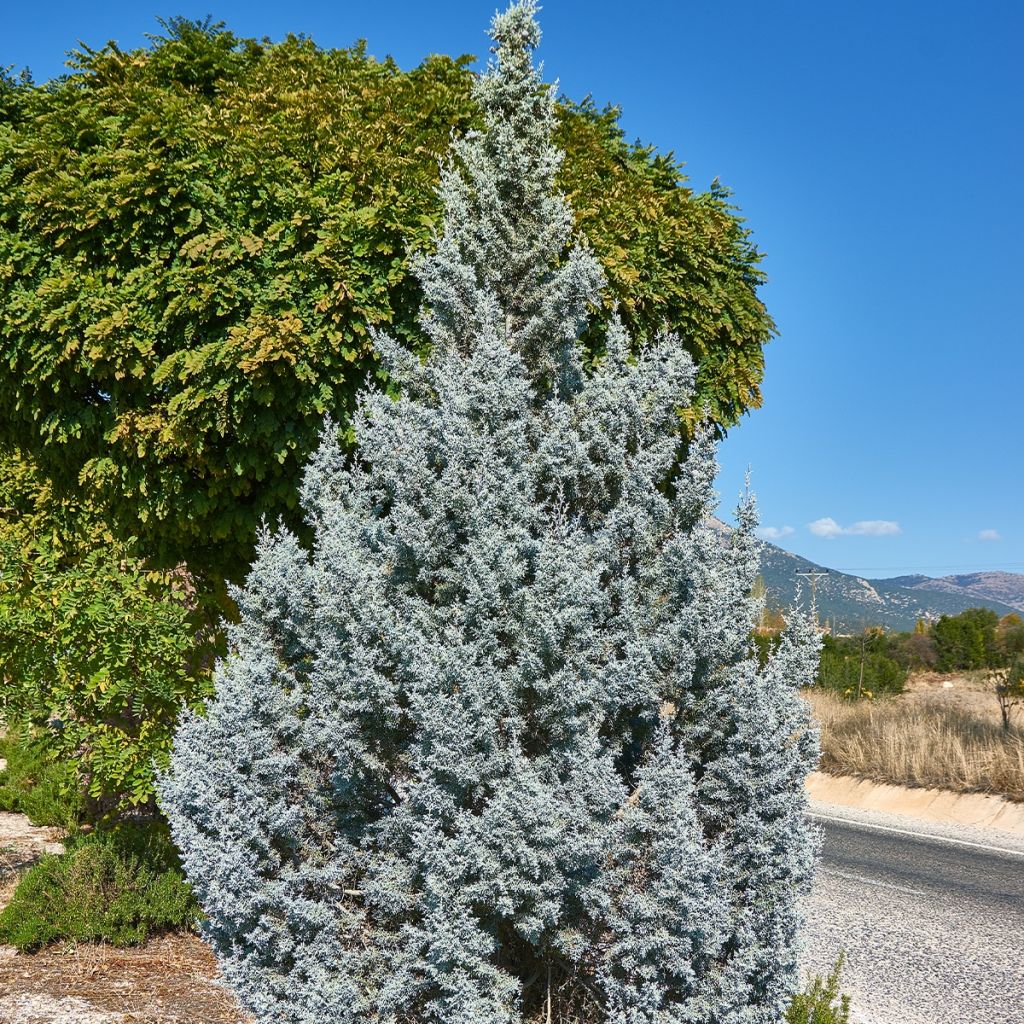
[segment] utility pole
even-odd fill
[[[866,643],[869,634],[866,619],[861,619],[861,644],[860,671],[857,692],[858,701],[861,698],[863,690],[863,683],[865,663],[865,655]]]
[[[817,622],[816,589],[818,580],[828,575],[828,571],[808,571],[806,572],[798,572],[794,574],[800,577],[809,579],[811,583],[812,597],[812,609],[815,614],[816,624]]]
[[[861,648],[860,671],[857,692],[858,701],[861,698],[863,689],[864,666],[865,658],[865,650],[867,635],[866,630],[863,629],[861,639]]]

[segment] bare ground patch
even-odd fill
[[[0,1024],[249,1024],[251,1019],[240,1011],[232,995],[218,983],[216,963],[207,947],[196,935],[176,934],[154,939],[141,948],[122,949],[103,945],[87,945],[69,948],[52,947],[33,954],[19,955],[8,947],[0,947]]]
[[[913,672],[907,681],[904,693],[897,698],[899,702],[914,706],[923,705],[954,708],[997,723],[1001,718],[988,669],[980,671],[952,673],[924,672]]]

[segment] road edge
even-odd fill
[[[815,771],[807,780],[807,791],[812,800],[829,805],[890,814],[932,823],[990,830],[1024,839],[1024,805],[991,794],[961,793],[939,789],[910,787],[875,782],[850,776],[835,776]]]

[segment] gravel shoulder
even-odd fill
[[[804,962],[807,970],[824,973],[842,950],[847,956],[843,987],[853,998],[859,1021],[869,1024],[1020,1024],[1024,1002],[1024,967],[1019,954],[1024,945],[1024,839],[996,830],[920,821],[907,816],[817,803],[812,809],[824,831],[823,855],[809,903]]]

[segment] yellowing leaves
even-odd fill
[[[244,353],[237,363],[242,372],[248,376],[255,375],[268,364],[282,361],[292,366],[296,365],[303,342],[302,322],[295,314],[286,314],[273,322],[259,322],[231,332],[233,339]]]
[[[58,89],[25,87],[26,120],[5,125],[0,136],[0,204],[7,226],[0,234],[0,404],[9,414],[0,424],[0,441],[28,446],[66,489],[75,488],[80,472],[104,499],[120,536],[134,535],[164,562],[188,557],[218,572],[241,572],[260,516],[292,515],[299,466],[314,444],[325,410],[344,422],[358,392],[378,372],[368,326],[385,325],[397,338],[422,347],[416,316],[420,297],[405,254],[428,245],[438,224],[437,160],[448,152],[451,138],[479,125],[468,62],[433,56],[408,73],[359,49],[325,51],[307,39],[255,45],[243,59],[228,46],[200,68],[176,63],[164,40],[122,56],[128,79],[89,55]],[[729,425],[760,400],[761,350],[773,327],[757,296],[760,259],[722,189],[693,193],[673,159],[626,143],[614,112],[564,102],[559,109],[558,143],[566,150],[558,185],[572,199],[578,227],[608,272],[601,320],[615,307],[638,339],[670,326],[701,361],[698,397],[719,421]],[[168,64],[209,84],[184,86],[168,73]],[[600,322],[583,341],[600,352]]]
[[[240,239],[240,243],[247,255],[254,256],[259,255],[263,249],[263,242],[261,239],[251,235],[243,235]]]
[[[221,230],[197,235],[184,244],[179,251],[179,255],[186,260],[196,260],[204,256],[216,256],[227,237],[227,233]]]

